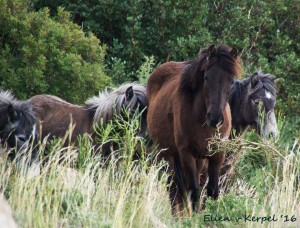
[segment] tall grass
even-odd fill
[[[112,140],[119,144],[111,157],[105,158],[98,149],[92,146],[92,142],[89,136],[79,137],[79,147],[68,146],[64,148],[66,137],[62,140],[55,140],[50,143],[46,141],[40,142],[40,147],[44,153],[41,157],[41,173],[37,175],[29,175],[25,172],[16,168],[15,164],[8,159],[5,152],[1,157],[0,168],[0,188],[12,208],[15,221],[21,227],[192,227],[207,226],[268,227],[297,226],[300,222],[300,194],[299,190],[300,158],[300,145],[298,140],[284,147],[274,140],[264,140],[251,133],[246,138],[231,142],[226,141],[219,145],[219,149],[227,151],[234,150],[239,153],[231,180],[229,181],[227,190],[222,189],[220,197],[217,201],[208,199],[204,211],[191,217],[175,218],[171,215],[171,208],[167,191],[167,176],[164,172],[166,164],[152,164],[153,157],[152,152],[147,151],[144,140],[135,135],[136,122],[125,123],[119,122],[117,127],[118,131],[114,131],[115,126],[108,125],[97,130],[100,144]],[[138,161],[132,159],[136,146],[141,144],[140,149],[145,153]],[[274,217],[278,221],[247,221],[253,217]],[[229,217],[230,221],[211,221],[211,218],[217,219]],[[121,135],[119,129],[124,131]]]

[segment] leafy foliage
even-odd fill
[[[7,89],[12,89],[17,96],[21,98],[27,98],[35,94],[46,93],[54,94],[73,102],[82,102],[88,97],[93,95],[100,89],[111,82],[105,74],[103,60],[105,54],[106,46],[100,44],[98,39],[91,33],[86,34],[75,24],[69,20],[69,13],[59,8],[54,19],[50,18],[48,9],[44,9],[38,12],[28,12],[24,3],[16,1],[10,4],[2,4],[0,7],[0,32],[1,36],[0,41],[0,76],[1,86]]]
[[[137,80],[135,73],[143,62],[145,56],[152,56],[159,62],[163,62],[169,60],[182,60],[195,58],[199,50],[199,47],[203,47],[212,42],[210,34],[205,25],[207,10],[201,1],[190,1],[186,2],[178,0],[173,1],[153,0],[147,1],[143,0],[133,1],[108,0],[92,1],[56,1],[48,0],[42,1],[36,0],[33,6],[36,10],[45,7],[49,7],[55,16],[57,6],[63,6],[66,10],[70,11],[75,22],[82,26],[84,31],[91,31],[99,38],[108,45],[108,55],[106,59],[106,63],[109,69],[112,69],[112,73],[116,72],[114,64],[117,64],[118,73],[116,75],[110,74],[116,83],[120,83],[120,75],[122,75],[123,82],[127,80]]]

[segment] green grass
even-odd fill
[[[189,217],[185,213],[182,218],[176,218],[171,215],[171,209],[166,188],[167,175],[163,171],[166,164],[152,164],[153,154],[146,155],[139,161],[133,161],[132,157],[137,144],[141,144],[142,151],[146,151],[143,139],[134,136],[135,123],[119,123],[118,129],[124,129],[125,133],[121,138],[118,130],[113,134],[108,134],[107,129],[114,129],[110,126],[97,129],[101,140],[105,135],[107,140],[113,140],[119,143],[119,149],[109,158],[104,158],[99,152],[95,152],[89,136],[80,137],[78,148],[68,147],[63,147],[64,141],[58,139],[53,141],[46,147],[45,142],[41,142],[41,148],[46,148],[47,155],[43,155],[41,161],[42,167],[40,175],[29,175],[16,168],[15,164],[7,159],[6,155],[1,156],[0,169],[0,188],[12,208],[16,223],[21,227],[216,227],[295,227],[300,224],[300,192],[298,184],[300,175],[300,143],[296,140],[289,145],[283,146],[279,140],[263,140],[252,132],[246,135],[244,140],[239,141],[243,146],[238,159],[232,179],[227,190],[221,189],[220,198],[216,201],[208,199],[204,210]],[[229,151],[238,149],[234,142],[219,144],[219,149]],[[274,219],[278,221],[248,221],[252,216]],[[219,221],[211,221],[212,218]],[[226,219],[231,221],[220,221]]]

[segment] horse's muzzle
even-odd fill
[[[217,126],[222,124],[224,120],[224,118],[222,114],[220,115],[216,115],[212,113],[208,112],[206,116],[206,120],[209,127],[211,127],[216,128]]]

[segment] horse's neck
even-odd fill
[[[203,84],[201,82],[201,77],[204,77],[204,72],[202,68],[202,64],[201,60],[197,60],[197,62],[194,62],[191,67],[191,72],[192,74],[191,81],[193,89],[196,89],[201,91],[201,95],[202,97]]]
[[[202,88],[198,88],[200,89],[195,93],[194,98],[192,98],[192,109],[191,111],[195,113],[196,116],[198,121],[205,123],[206,119],[207,108],[205,103],[204,101],[203,90],[203,86]]]
[[[180,89],[184,91],[186,92],[184,93],[196,93],[199,89],[199,87],[202,87],[202,80],[204,72],[202,68],[202,60],[194,60],[196,61],[187,62],[186,61],[183,70],[183,72],[180,79]]]

